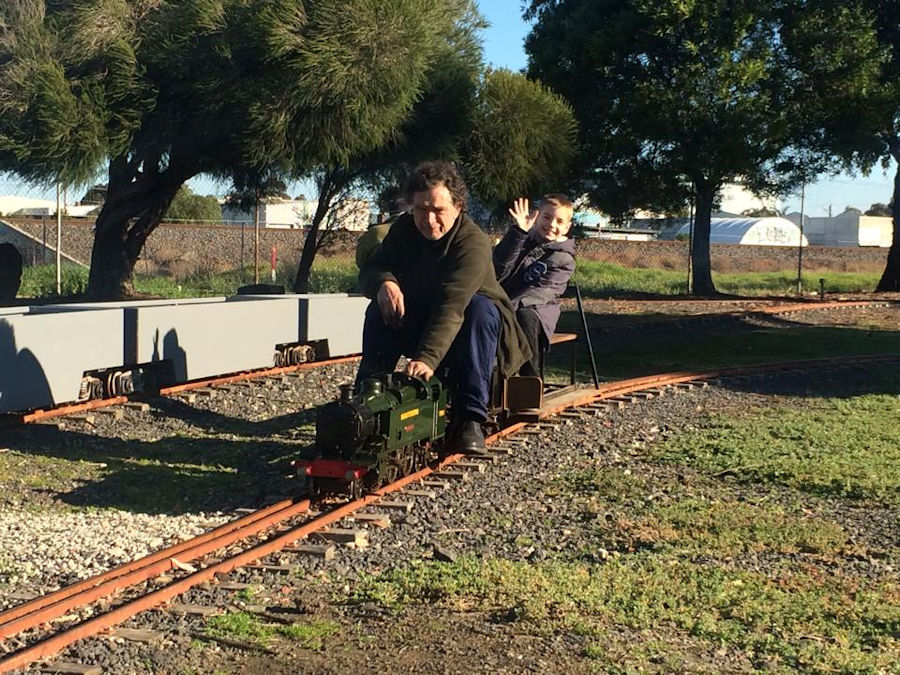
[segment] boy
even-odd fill
[[[531,360],[519,371],[524,375],[539,375],[540,354],[547,349],[560,315],[558,298],[564,291],[575,268],[574,241],[568,237],[574,210],[572,202],[563,194],[547,194],[540,209],[529,214],[529,204],[526,198],[517,199],[509,212],[515,223],[492,252],[497,278],[516,310],[516,316],[528,339],[532,353]]]

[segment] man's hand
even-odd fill
[[[406,366],[405,373],[410,376],[419,377],[427,381],[432,377],[434,372],[433,369],[423,362],[415,360],[410,360]]]
[[[530,231],[537,219],[538,215],[537,209],[529,214],[529,203],[527,198],[520,198],[514,201],[513,207],[508,210],[519,229],[526,232]]]
[[[400,327],[405,315],[404,296],[398,284],[392,281],[384,281],[379,288],[376,298],[381,315],[386,324],[395,329]]]

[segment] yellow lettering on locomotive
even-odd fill
[[[399,419],[402,421],[419,415],[419,409],[414,409],[400,414]]]

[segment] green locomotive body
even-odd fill
[[[446,429],[447,390],[437,377],[426,381],[397,372],[364,379],[358,391],[351,386],[343,386],[340,400],[321,407],[317,414],[314,458],[295,462],[298,472],[307,476],[318,489],[341,489],[346,486],[351,492],[377,487],[425,466],[434,443],[444,437]]]

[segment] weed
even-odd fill
[[[277,631],[284,636],[300,643],[302,647],[313,650],[321,650],[324,645],[324,639],[338,633],[341,625],[333,621],[320,619],[304,623],[296,623],[278,627]]]
[[[228,638],[263,646],[267,646],[275,633],[274,629],[252,614],[246,612],[238,611],[211,617],[207,620],[206,631],[211,636]]]

